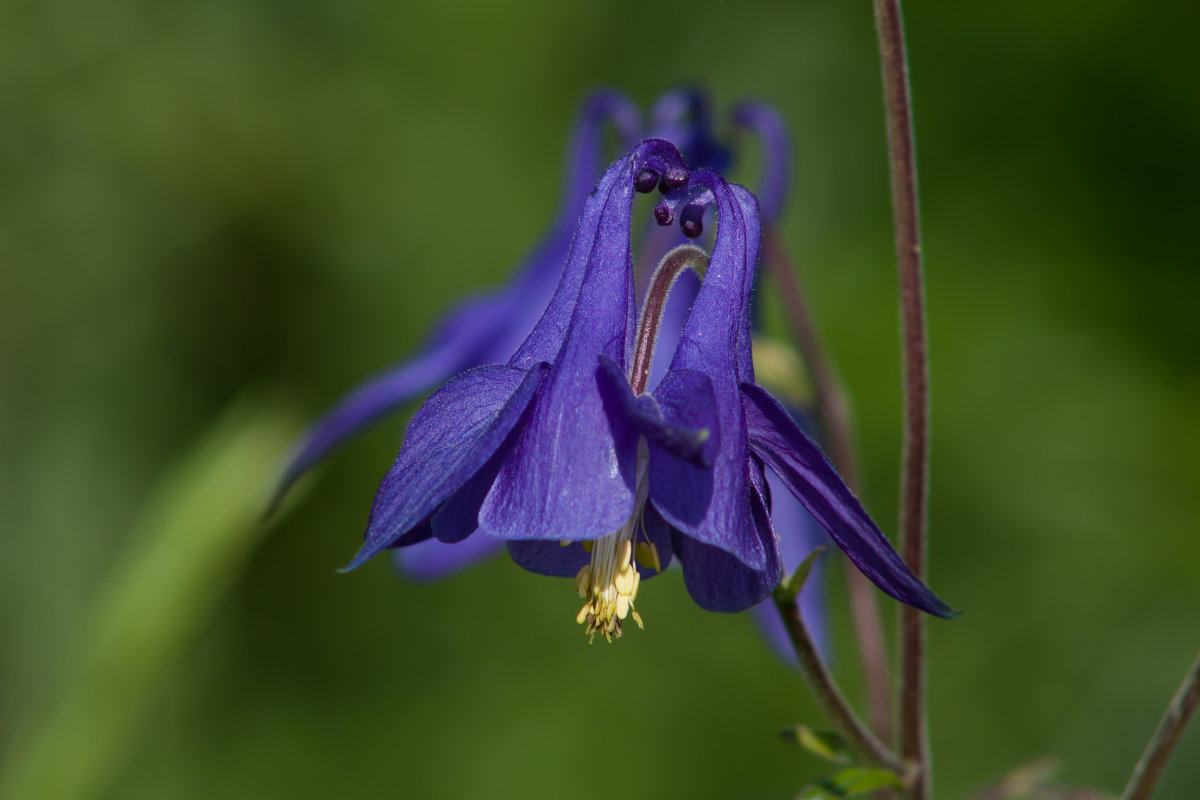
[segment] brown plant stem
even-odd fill
[[[914,131],[904,32],[899,0],[873,0],[884,91],[895,238],[899,278],[904,362],[904,431],[900,496],[899,542],[901,556],[919,579],[925,580],[926,539],[929,461],[929,389]],[[899,745],[902,756],[917,765],[918,773],[908,795],[915,800],[929,797],[929,762],[925,691],[925,615],[909,605],[900,605],[900,647],[901,685],[899,703]]]
[[[765,264],[778,288],[787,323],[806,369],[831,459],[835,467],[853,491],[860,490],[848,401],[822,346],[803,294],[798,273],[788,256],[776,230],[769,226],[764,234]],[[883,741],[891,740],[891,698],[888,662],[883,630],[873,584],[847,559],[845,565],[848,591],[867,698],[867,712],[872,731]]]
[[[777,595],[775,601],[795,650],[803,673],[807,679],[815,697],[832,724],[846,739],[859,755],[872,764],[892,771],[903,778],[911,772],[910,767],[881,741],[870,730],[856,715],[845,699],[819,654],[804,623],[795,598]]]
[[[1122,796],[1122,800],[1147,800],[1152,796],[1163,773],[1181,737],[1200,702],[1200,656],[1198,656],[1183,680],[1141,758],[1136,765],[1129,782]]]

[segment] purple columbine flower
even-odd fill
[[[641,123],[636,107],[626,97],[610,89],[593,92],[584,102],[567,153],[567,175],[559,216],[506,288],[461,303],[446,315],[420,350],[409,359],[356,387],[311,427],[293,454],[277,489],[276,502],[301,474],[346,440],[465,368],[503,361],[518,346],[554,291],[587,191],[601,172],[604,128],[611,124],[625,147],[632,143]],[[730,152],[713,134],[710,103],[702,92],[688,88],[668,91],[650,108],[648,123],[653,136],[673,142],[692,163],[723,169],[730,162]],[[747,102],[734,109],[733,122],[754,132],[763,141],[763,191],[772,201],[763,209],[766,220],[776,218],[785,196],[789,166],[787,134],[777,113],[763,103]],[[503,540],[475,536],[471,541],[451,546],[434,539],[394,552],[401,571],[416,579],[435,579],[477,562],[503,547]],[[673,296],[664,329],[678,335],[698,285],[687,275]],[[666,249],[664,242],[649,246],[649,250]]]
[[[750,355],[749,311],[759,247],[758,207],[752,195],[708,168],[689,173],[675,146],[661,140],[645,140],[609,168],[586,201],[561,280],[542,318],[508,363],[467,370],[440,387],[415,415],[395,463],[377,494],[363,546],[346,569],[353,569],[388,547],[403,547],[432,538],[455,543],[475,534],[507,540],[513,560],[538,573],[574,576],[584,604],[576,620],[609,639],[621,634],[621,621],[632,614],[640,580],[658,573],[673,553],[681,561],[689,594],[705,609],[733,612],[750,607],[768,595],[782,577],[779,544],[772,527],[763,464],[772,469],[858,567],[889,595],[934,614],[954,613],[910,572],[818,449],[771,396],[755,384]],[[661,226],[678,220],[686,236],[700,235],[705,208],[716,205],[719,224],[711,261],[694,247],[669,254],[655,279],[634,341],[634,292],[630,234],[633,194],[657,187],[669,194],[654,212]],[[666,374],[652,392],[645,392],[662,303],[679,267],[708,260],[704,280]]]

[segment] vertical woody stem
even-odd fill
[[[899,542],[901,555],[919,579],[925,580],[926,536],[929,462],[929,389],[914,134],[904,34],[899,0],[873,0],[884,89],[891,185],[899,279],[904,361],[904,430],[900,501]],[[925,616],[914,608],[902,604],[900,612],[900,646],[901,688],[899,702],[899,744],[901,755],[917,767],[917,775],[908,795],[914,800],[926,800],[930,787],[925,691]]]

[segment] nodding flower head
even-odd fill
[[[675,146],[661,139],[640,142],[606,171],[586,201],[557,287],[543,314],[508,362],[463,371],[434,392],[414,417],[396,461],[380,486],[362,547],[347,568],[355,568],[386,548],[407,546],[433,538],[450,543],[481,535],[506,541],[514,561],[535,572],[574,577],[583,605],[576,617],[589,633],[615,639],[634,609],[641,580],[657,574],[674,555],[681,561],[688,590],[702,608],[728,612],[744,610],[763,599],[781,579],[779,544],[771,525],[764,469],[768,465],[861,570],[892,596],[936,614],[953,613],[910,573],[823,456],[774,399],[754,383],[748,316],[759,247],[759,211],[753,195],[708,168],[690,171]],[[700,236],[706,209],[715,208],[718,225],[711,258],[692,245],[670,253],[656,273],[637,320],[631,242],[633,195],[657,190],[665,194],[654,213],[659,224],[678,221],[686,236]],[[648,388],[649,367],[665,297],[679,272],[688,265],[703,273],[703,282],[664,377]]]

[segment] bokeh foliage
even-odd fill
[[[868,502],[886,531],[894,528],[899,438],[899,355],[882,112],[869,2],[632,3],[196,2],[5,0],[0,6],[0,595],[0,747],[7,751],[53,704],[90,634],[91,610],[157,477],[248,388],[271,387],[314,416],[351,384],[407,352],[452,297],[501,281],[551,216],[570,116],[588,86],[616,84],[645,103],[679,79],[709,87],[722,106],[750,94],[778,103],[795,130],[799,181],[783,227],[827,339],[856,401]],[[910,0],[908,14],[923,197],[934,393],[931,581],[964,617],[931,626],[932,734],[940,794],[953,797],[1049,752],[1063,758],[1063,781],[1118,790],[1200,640],[1196,563],[1200,530],[1200,374],[1195,306],[1200,293],[1200,110],[1190,65],[1198,12],[1184,3],[962,4]],[[501,560],[437,586],[404,583],[382,561],[347,577],[332,574],[353,552],[378,479],[392,460],[404,422],[399,418],[340,452],[244,569],[153,694],[130,755],[96,797],[556,796],[789,797],[823,766],[776,741],[776,730],[818,718],[797,677],[774,661],[745,619],[705,615],[689,604],[677,573],[648,585],[641,601],[648,628],[611,647],[586,646],[572,620],[576,603],[567,583],[532,577]],[[1200,783],[1199,737],[1186,738],[1161,796],[1184,798]],[[852,691],[857,680],[835,579],[839,672]]]

